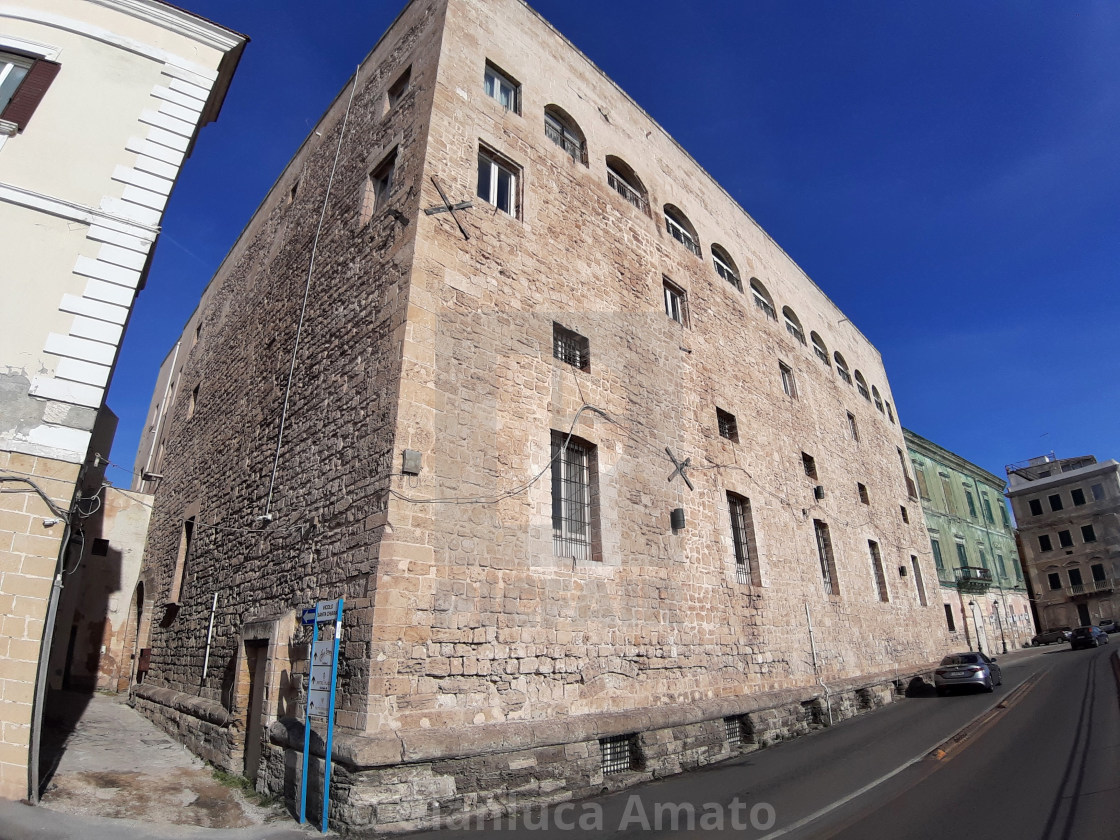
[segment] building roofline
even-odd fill
[[[908,447],[912,444],[917,448],[930,450],[930,457],[937,457],[947,462],[946,465],[961,472],[985,479],[1002,494],[1007,491],[1008,484],[1007,480],[979,466],[912,431],[903,426],[902,431]]]
[[[1073,470],[1033,480],[1025,480],[1008,490],[1008,496],[1019,496],[1036,493],[1043,489],[1060,486],[1065,483],[1082,480],[1093,475],[1114,472],[1120,470],[1120,462],[1114,459],[1108,459]]]

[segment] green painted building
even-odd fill
[[[946,623],[959,648],[995,653],[1025,645],[1036,632],[1030,609],[1028,591],[1019,557],[1014,530],[1004,496],[1006,481],[911,431],[903,429],[930,539],[930,548],[938,576]]]

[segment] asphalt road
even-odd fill
[[[1005,683],[994,692],[910,698],[810,735],[723,763],[605,797],[553,808],[544,815],[409,836],[447,840],[487,837],[510,838],[689,838],[732,837],[754,840],[855,840],[940,838],[966,836],[988,840],[1115,840],[1120,830],[1120,707],[1117,684],[1108,658],[1116,645],[1076,653],[1063,644],[1001,656]]]

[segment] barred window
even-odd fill
[[[762,284],[757,278],[752,278],[750,282],[750,286],[753,298],[757,307],[765,313],[768,318],[776,320],[776,311],[772,300],[768,292]]]
[[[724,718],[724,723],[726,739],[729,746],[738,746],[744,743],[749,743],[751,736],[749,723],[745,715],[737,715],[730,717]]]
[[[581,370],[588,371],[590,366],[589,349],[589,340],[585,337],[554,322],[553,327],[553,345],[554,357]]]
[[[873,579],[875,589],[878,600],[885,602],[889,601],[889,597],[886,582],[883,564],[879,546],[874,540],[868,540],[868,545],[872,563]]]
[[[595,447],[580,439],[553,430],[551,473],[553,536],[554,555],[582,560],[595,560],[593,541],[595,526],[593,505],[597,497]]]
[[[641,760],[636,734],[624,734],[600,739],[601,757],[601,770],[606,775],[641,769]]]
[[[739,292],[743,291],[742,283],[733,261],[726,251],[719,245],[713,244],[711,248],[713,264],[718,275],[729,283]]]
[[[762,585],[756,560],[755,541],[753,522],[749,499],[728,491],[727,496],[731,521],[732,537],[736,566],[737,581],[741,584]]]

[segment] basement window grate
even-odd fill
[[[638,759],[637,736],[633,734],[627,734],[600,739],[602,770],[604,774],[615,774],[639,769],[640,763]]]
[[[745,732],[745,723],[743,715],[724,718],[726,739],[729,746],[741,746],[747,739]]]

